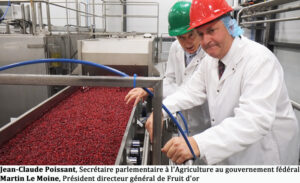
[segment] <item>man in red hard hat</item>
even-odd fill
[[[199,41],[199,37],[196,30],[192,29],[188,30],[190,21],[189,13],[190,13],[191,2],[183,1],[177,1],[171,8],[168,15],[168,24],[169,22],[168,31],[170,36],[176,36],[177,40],[173,42],[170,48],[167,64],[165,76],[163,82],[163,98],[176,92],[179,87],[187,82],[192,76],[199,66],[206,53],[201,49]],[[193,135],[203,131],[209,127],[210,127],[210,122],[208,108],[207,103],[202,106],[196,106],[188,110],[182,111],[183,116],[184,115],[187,122],[188,130],[188,134]],[[134,88],[126,95],[125,100],[128,104],[131,100],[135,100],[134,106],[140,101],[140,99],[144,98],[149,95],[141,88]]]
[[[284,80],[283,70],[279,62],[272,52],[263,46],[242,36],[242,30],[228,14],[233,9],[223,0],[193,0],[190,12],[190,29],[195,28],[200,36],[200,45],[210,56],[203,60],[201,65],[188,83],[177,92],[163,100],[164,105],[172,112],[187,109],[196,105],[200,105],[207,100],[208,101],[212,127],[201,133],[188,137],[196,156],[205,159],[208,164],[250,165],[265,164],[298,164],[299,152],[299,140],[298,123],[292,108]],[[167,142],[162,150],[171,159],[177,163],[181,163],[193,157],[182,137],[176,137]],[[147,120],[148,131],[152,131],[152,117]]]

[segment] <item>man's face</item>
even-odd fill
[[[221,20],[217,20],[210,23],[203,25],[196,29],[198,33],[200,38],[200,42],[201,46],[204,50],[207,53],[211,56],[215,58],[221,59],[226,55],[230,48],[233,41],[232,37],[228,32],[226,28]]]
[[[178,40],[183,49],[187,52],[191,54],[195,53],[198,49],[200,45],[200,40],[196,30],[193,30],[185,34],[178,36],[177,37]]]

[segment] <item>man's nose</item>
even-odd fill
[[[192,45],[194,40],[190,38],[189,38],[185,40],[185,45],[188,45],[186,46],[191,45]]]
[[[207,45],[210,41],[211,40],[209,35],[203,35],[202,38],[201,42],[203,43],[201,44]]]

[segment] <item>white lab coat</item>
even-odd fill
[[[177,39],[172,44],[169,53],[165,77],[163,81],[163,96],[164,98],[169,95],[177,91],[180,86],[186,83],[197,69],[201,61],[205,57],[205,53],[202,49],[192,60],[185,68],[185,60],[184,51]],[[196,134],[203,131],[209,127],[210,127],[210,121],[208,107],[207,103],[203,104],[205,105],[193,107],[192,109],[181,111],[185,117],[187,121],[190,135]]]
[[[290,102],[284,80],[283,71],[280,64],[275,56],[265,47],[244,37],[240,38],[236,37],[228,53],[222,60],[226,66],[226,68],[221,79],[218,78],[218,60],[209,56],[204,59],[200,67],[187,84],[176,93],[166,98],[163,102],[171,112],[189,108],[189,107],[201,104],[207,99],[209,106],[212,127],[205,131],[194,136],[200,151],[201,156],[205,156],[208,164],[228,164],[232,165],[243,164],[298,164],[299,146],[298,123]]]

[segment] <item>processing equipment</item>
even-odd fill
[[[126,73],[129,75],[137,74],[140,76],[156,76],[160,74],[155,71],[154,65],[155,53],[155,45],[154,38],[148,35],[149,36],[131,36],[119,37],[104,37],[93,39],[78,40],[78,59],[85,60],[100,64],[106,65]],[[112,74],[101,71],[97,71],[98,69],[94,67],[87,66],[83,66],[83,70],[84,74],[89,73],[89,75],[99,75]]]
[[[7,124],[0,129],[1,143],[0,154],[5,160],[0,160],[4,164],[8,164],[7,160],[11,159],[15,159],[12,164],[56,164],[60,165],[67,164],[129,164],[133,165],[144,164],[161,164],[161,154],[160,150],[161,144],[158,149],[154,143],[152,150],[149,141],[149,137],[143,126],[147,112],[146,107],[141,104],[137,107],[124,106],[123,98],[128,91],[128,87],[131,87],[133,78],[123,78],[112,76],[46,76],[7,74],[0,74],[0,84],[16,84],[47,85],[55,83],[55,85],[69,85],[74,87],[68,87],[25,113],[15,120]],[[161,78],[153,78],[136,78],[136,86],[153,87],[157,93],[153,98],[153,108],[159,109],[155,112],[160,112],[161,106]],[[102,103],[95,103],[96,107],[91,107],[94,100],[102,97],[110,102],[109,106]],[[97,127],[101,130],[93,133],[99,119],[106,120],[106,128],[100,129],[104,124]],[[48,151],[46,149],[44,154],[39,154],[37,151],[44,148],[54,147]],[[12,151],[21,152],[10,158],[6,155]],[[63,140],[56,140],[54,133],[59,136],[68,135],[67,137],[62,137]],[[91,92],[98,89],[105,91],[97,94]],[[72,97],[79,95],[84,98],[79,98],[72,101]],[[95,142],[90,137],[98,137],[99,141]],[[74,106],[78,106],[79,110],[72,111]],[[23,162],[26,157],[30,159],[27,163]],[[37,136],[30,135],[34,130]],[[121,109],[111,107],[120,105]],[[110,126],[113,122],[117,122],[117,125]],[[79,151],[71,149],[74,147],[80,149]],[[160,144],[160,137],[155,141]],[[37,140],[41,145],[34,145]],[[56,119],[51,121],[49,115]],[[93,148],[81,144],[92,145]],[[116,88],[119,85],[126,88]],[[104,88],[108,86],[113,86],[114,88]],[[106,86],[101,88],[93,86]],[[70,141],[64,142],[69,137]],[[158,118],[162,116],[154,114]],[[75,135],[69,135],[75,131]],[[20,147],[26,151],[20,151]],[[59,160],[53,160],[56,156]],[[83,85],[86,87],[75,87]],[[87,97],[94,97],[93,100]],[[107,111],[100,111],[101,108]],[[124,132],[122,135],[118,131]],[[26,136],[17,137],[24,134]],[[26,140],[28,144],[24,146]],[[93,125],[88,125],[95,123],[93,121],[97,122]],[[101,133],[106,130],[105,134]],[[115,152],[111,152],[112,148]],[[99,162],[99,158],[103,160]]]

